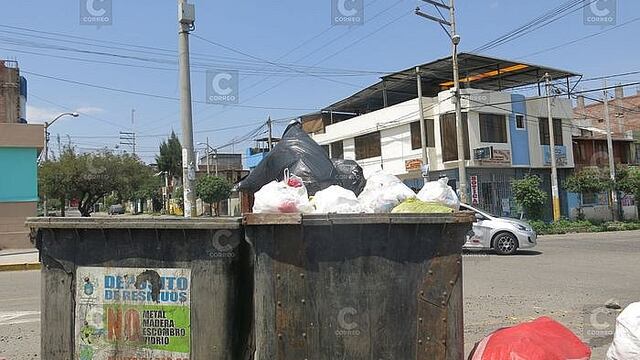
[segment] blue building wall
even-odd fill
[[[38,201],[37,184],[37,150],[33,148],[0,147],[0,187],[0,202],[29,202]]]
[[[245,168],[252,170],[265,158],[268,153],[269,152],[264,152],[253,154],[251,154],[251,149],[247,149],[246,154],[245,161],[244,159],[245,164]]]
[[[509,116],[509,127],[511,140],[512,156],[512,164],[515,166],[526,166],[530,165],[529,140],[528,130],[529,128],[526,115],[526,111],[525,96],[517,94],[511,94],[512,108],[512,112]],[[524,129],[518,129],[516,126],[516,114],[521,114],[525,116],[525,125]]]

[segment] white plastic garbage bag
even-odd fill
[[[607,352],[607,360],[635,360],[640,359],[640,301],[629,305],[620,313],[616,320],[616,325],[613,342],[610,346]]]
[[[427,182],[419,192],[417,195],[418,199],[425,202],[438,202],[455,210],[458,211],[460,206],[460,201],[456,193],[448,184],[448,178],[444,177],[436,181]]]
[[[306,188],[300,178],[295,176],[289,176],[288,170],[285,170],[285,176],[282,182],[273,181],[263,186],[259,191],[254,194],[255,198],[253,208],[253,213],[309,213],[313,212],[313,208],[310,204]]]
[[[410,198],[415,198],[416,194],[398,178],[395,176],[380,171],[373,174],[368,178],[364,189],[358,198],[364,212],[373,213],[390,213],[392,209],[402,202]]]
[[[317,192],[311,201],[311,202],[315,207],[315,213],[361,213],[363,210],[354,192],[337,185],[333,185],[323,190]]]

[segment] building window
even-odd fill
[[[356,160],[371,158],[381,156],[381,152],[380,131],[356,137],[355,138],[355,154]]]
[[[411,141],[412,149],[414,150],[422,148],[421,147],[420,121],[410,123]],[[424,119],[426,135],[426,147],[435,147],[434,121],[433,119]]]
[[[581,195],[582,201],[582,206],[591,206],[604,205],[608,205],[609,201],[608,200],[608,194],[606,193],[583,192]]]
[[[492,114],[488,114],[480,113],[479,116],[480,138],[481,142],[494,143],[507,143],[506,117],[504,115]]]
[[[457,140],[456,129],[456,117],[454,112],[440,115],[440,127],[441,143],[443,154],[443,162],[458,160]],[[462,119],[465,157],[466,161],[470,159],[469,140],[467,113],[462,113]]]
[[[333,159],[344,159],[343,141],[338,141],[330,144],[331,153],[330,157]]]
[[[520,114],[516,114],[515,119],[516,125],[516,129],[523,130],[526,128],[526,124],[525,115]]]
[[[539,118],[539,122],[540,142],[541,145],[550,145],[549,129],[548,124],[548,118]],[[563,130],[562,119],[553,118],[554,142],[556,146],[563,145]]]

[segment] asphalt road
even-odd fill
[[[619,311],[607,309],[603,305],[610,300],[614,300],[624,307],[632,302],[640,301],[640,287],[638,283],[640,267],[640,232],[630,232],[594,234],[581,234],[541,237],[537,248],[512,256],[506,257],[483,253],[464,254],[465,346],[467,354],[475,343],[494,330],[544,316],[549,316],[559,321],[572,330],[593,348],[593,359],[603,359],[612,337],[616,317]],[[38,271],[0,272],[0,359],[39,359],[39,334],[40,288]]]

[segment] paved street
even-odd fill
[[[614,319],[618,312],[603,308],[606,301],[613,299],[624,307],[631,302],[640,301],[640,288],[636,277],[640,272],[640,232],[624,232],[622,233],[585,234],[542,237],[538,248],[513,257],[502,257],[490,254],[466,254],[464,263],[465,319],[466,348],[468,353],[475,342],[493,330],[545,315],[553,317],[569,327],[592,346],[594,359],[602,359],[611,339],[608,332],[613,330]],[[0,273],[0,356],[9,359],[39,359],[39,271],[34,271]]]

